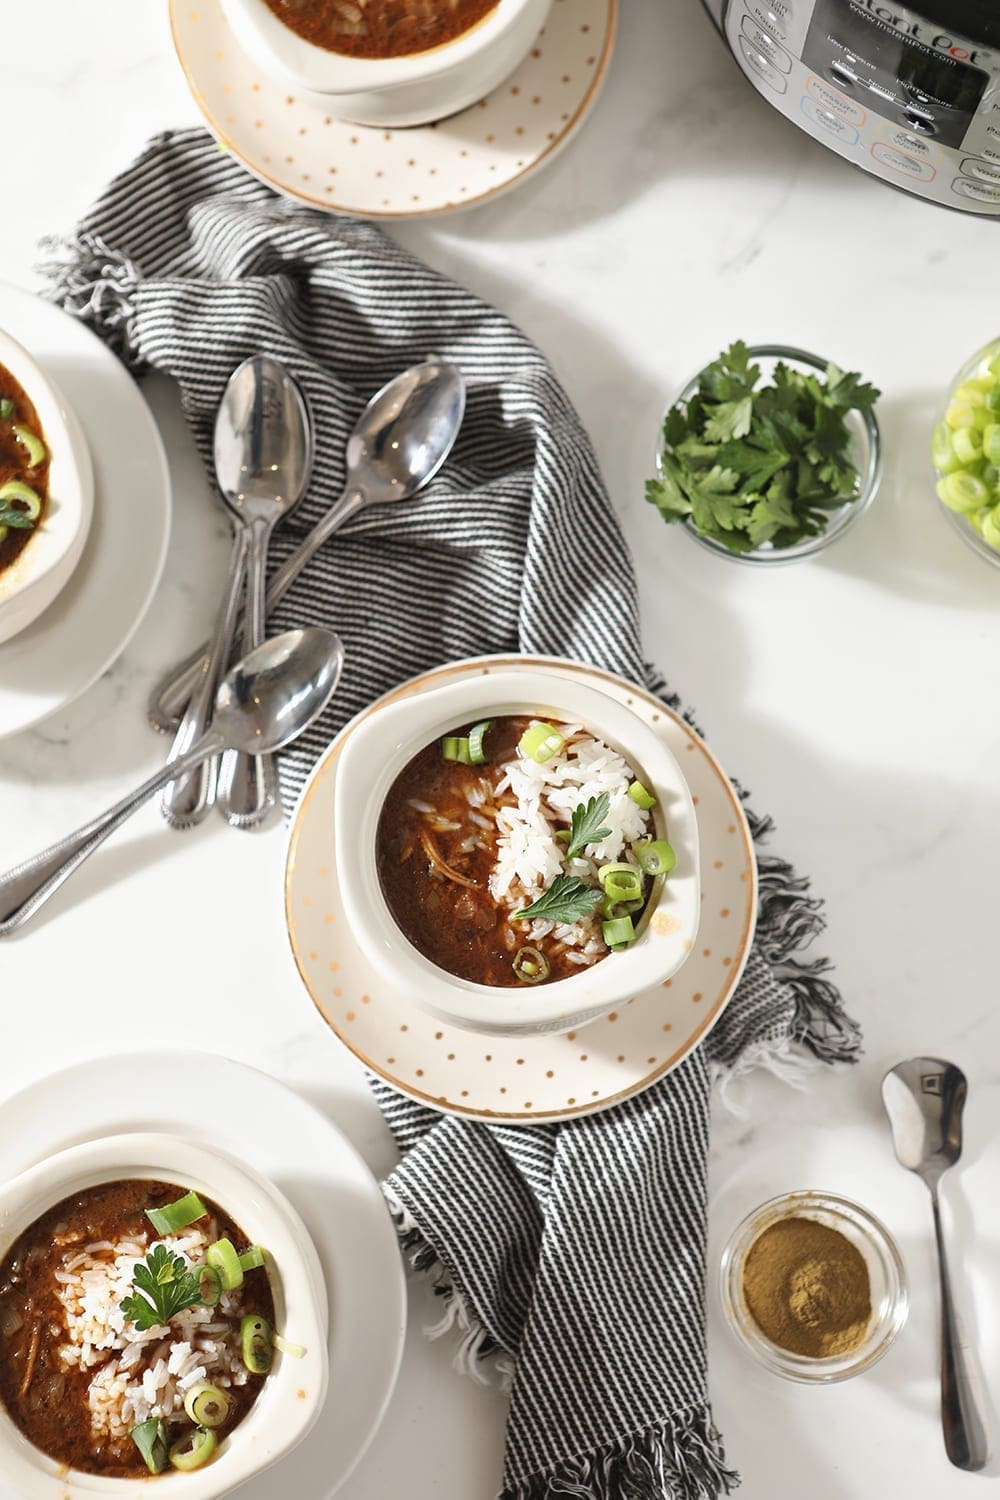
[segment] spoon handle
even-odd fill
[[[990,1460],[990,1447],[983,1411],[984,1404],[978,1378],[953,1299],[937,1190],[932,1190],[933,1216],[938,1249],[942,1316],[941,1381],[942,1422],[946,1452],[952,1464],[966,1471],[980,1471]]]
[[[128,795],[73,833],[12,869],[0,878],[0,939],[7,936],[25,924],[76,869],[145,802],[170,780],[196,766],[207,757],[217,754],[222,747],[222,737],[211,730],[184,755],[168,763]]]
[[[319,549],[345,522],[365,505],[365,497],[361,490],[349,486],[330,509],[276,571],[267,590],[266,611],[272,611]],[[197,687],[201,674],[207,669],[207,644],[200,647],[165,676],[153,691],[148,702],[148,714],[152,727],[162,732],[171,733],[177,729],[186,705]]]
[[[238,526],[234,533],[228,580],[208,653],[194,691],[177,731],[168,759],[170,764],[186,753],[204,734],[210,722],[219,680],[227,668],[236,625],[240,596],[245,576],[248,540],[246,527]],[[205,817],[215,797],[217,762],[210,758],[202,761],[196,769],[171,781],[165,789],[161,801],[161,813],[172,827],[183,829],[196,825]]]
[[[257,826],[267,817],[277,802],[277,781],[273,755],[254,756],[228,749],[223,755],[219,770],[217,789],[219,808],[231,826],[245,828]],[[250,528],[247,564],[247,601],[243,622],[243,655],[249,653],[263,642],[265,634],[267,549],[271,528],[270,522],[254,521]]]

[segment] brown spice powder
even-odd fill
[[[862,1254],[843,1234],[813,1219],[792,1216],[773,1223],[758,1236],[749,1249],[743,1268],[743,1292],[747,1307],[762,1333],[772,1342],[793,1353],[816,1358],[850,1353],[862,1343],[871,1318],[871,1294],[869,1273]]]

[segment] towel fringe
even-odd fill
[[[137,353],[136,298],[142,279],[138,266],[126,254],[111,247],[95,232],[83,231],[66,237],[48,236],[40,242],[42,257],[36,269],[48,280],[47,297],[89,326],[105,340],[123,362],[134,371],[142,370],[144,362]]]
[[[715,1500],[730,1493],[739,1483],[739,1476],[726,1465],[720,1434],[714,1424],[707,1402],[676,1413],[664,1422],[614,1441],[591,1454],[565,1460],[550,1471],[506,1484],[499,1500],[652,1500]]]

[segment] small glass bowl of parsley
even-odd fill
[[[873,408],[881,392],[854,374],[801,349],[779,345],[748,346],[739,340],[689,381],[665,415],[656,459],[657,477],[647,482],[646,498],[668,523],[680,522],[695,540],[717,555],[752,564],[780,564],[814,556],[853,527],[873,501],[881,479],[882,459],[880,435]]]

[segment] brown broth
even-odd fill
[[[17,380],[5,366],[0,365],[0,400],[13,400],[15,410],[8,419],[0,418],[0,486],[14,479],[29,484],[42,499],[42,509],[37,524],[44,522],[48,496],[49,461],[47,457],[35,469],[28,468],[26,452],[13,433],[14,424],[26,427],[45,440],[35,407]],[[34,534],[34,529],[10,527],[0,542],[0,573],[13,564]]]
[[[24,1319],[21,1329],[6,1337],[0,1330],[0,1399],[15,1424],[29,1441],[57,1462],[88,1473],[115,1478],[149,1478],[148,1470],[130,1438],[121,1443],[92,1433],[86,1393],[97,1369],[64,1371],[58,1357],[58,1345],[67,1341],[63,1310],[55,1289],[54,1274],[76,1235],[80,1246],[104,1240],[116,1241],[147,1230],[152,1246],[157,1237],[145,1215],[145,1208],[161,1206],[183,1196],[187,1189],[172,1184],[142,1180],[127,1180],[100,1185],[61,1201],[26,1229],[0,1264],[0,1309],[15,1309]],[[242,1307],[274,1322],[273,1298],[265,1269],[247,1272]],[[229,1387],[232,1410],[221,1432],[228,1433],[246,1416],[262,1386],[263,1380],[251,1378],[246,1385]],[[230,1217],[209,1200],[203,1199],[222,1236],[228,1237],[239,1252],[249,1247],[247,1237]],[[52,1397],[45,1394],[54,1385]]]
[[[418,54],[452,41],[478,23],[495,9],[500,0],[265,0],[270,10],[288,27],[311,44],[345,55],[373,59]]]
[[[518,948],[531,945],[543,953],[550,966],[545,983],[581,974],[581,969],[550,936],[536,941],[510,920],[509,910],[495,901],[488,884],[496,858],[498,837],[495,827],[481,829],[470,817],[469,791],[485,782],[494,789],[501,779],[501,765],[515,757],[518,743],[531,718],[510,716],[494,720],[485,740],[488,763],[472,767],[442,758],[440,739],[431,742],[407,764],[391,786],[381,812],[376,839],[376,857],[380,883],[392,916],[409,942],[429,960],[458,977],[494,987],[523,987],[512,967]],[[415,802],[431,806],[440,819],[460,825],[455,829],[434,828],[433,816],[411,805]],[[461,847],[474,833],[478,846],[468,852]],[[468,734],[468,726],[454,733]]]

